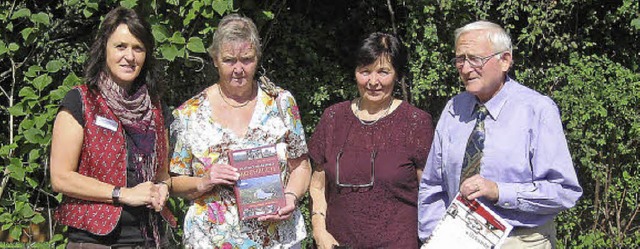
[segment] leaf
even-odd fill
[[[25,131],[24,131],[23,135],[24,135],[28,142],[37,144],[38,143],[39,143],[42,138],[42,131],[38,129],[35,128],[31,128]]]
[[[83,8],[83,12],[82,10],[84,16],[86,17],[84,18],[88,18],[92,16],[93,15],[93,11],[89,10],[86,7],[84,10]]]
[[[19,97],[23,97],[26,99],[38,99],[39,97],[31,87],[27,86],[25,86],[20,90],[18,95]]]
[[[34,118],[35,122],[35,127],[39,129],[41,129],[47,122],[47,116],[45,115],[39,115]]]
[[[11,226],[13,226],[12,222],[9,218],[8,222],[2,225],[2,230],[4,231],[8,230]],[[10,218],[10,214],[9,213],[5,213],[9,215]],[[10,222],[12,223],[9,223]]]
[[[5,223],[3,226],[2,230],[6,230],[5,225],[7,225],[6,223],[10,223],[11,221],[11,214],[9,213],[4,213],[0,214],[0,223]]]
[[[98,10],[99,6],[99,0],[89,0],[86,2],[86,6],[91,9],[94,10]]]
[[[35,123],[36,122],[32,119],[28,119],[24,118],[22,122],[21,121],[19,126],[21,130],[27,130],[33,127]]]
[[[30,27],[26,28],[21,31],[21,34],[24,40],[27,41],[29,37],[30,33],[31,35],[34,29]]]
[[[59,89],[52,90],[49,94],[50,99],[54,101],[63,99],[66,94],[66,93],[72,88],[64,85],[62,85],[57,88]]]
[[[65,237],[61,234],[55,234],[51,240],[49,241],[51,242],[55,242],[62,241],[64,238]]]
[[[120,5],[126,8],[132,9],[137,6],[137,0],[122,0],[120,3]]]
[[[53,61],[49,61],[46,65],[46,68],[48,72],[53,73],[57,72],[62,68],[63,64],[58,60],[51,60]]]
[[[637,30],[640,30],[640,18],[635,18],[637,19],[633,19],[630,24],[633,27]]]
[[[18,50],[21,47],[18,44],[14,43],[10,43],[8,47],[9,51],[13,52]]]
[[[23,181],[25,176],[25,172],[24,168],[20,165],[21,166],[16,166],[12,164],[7,167],[9,169],[11,178],[12,178],[18,181]]]
[[[197,37],[191,37],[187,45],[187,49],[193,52],[201,53],[205,53],[206,51],[206,50],[203,43],[201,38]]]
[[[26,8],[23,8],[18,10],[12,14],[11,19],[14,20],[21,17],[26,17],[31,15],[31,11],[30,10]]]
[[[26,76],[32,78],[37,76],[39,72],[41,72],[43,70],[42,67],[35,65],[28,67],[27,73],[26,71],[24,74]]]
[[[8,109],[9,113],[14,116],[22,116],[26,114],[23,109],[23,106],[21,104],[17,104],[9,108]]]
[[[35,180],[29,177],[25,177],[27,178],[25,179],[29,185],[30,187],[34,188],[38,186],[39,185],[38,181]]]
[[[5,43],[3,42],[5,41],[0,40],[0,56],[8,52],[8,49]]]
[[[194,8],[193,10],[192,8],[184,18],[182,23],[184,27],[185,26],[189,25],[193,19],[195,19],[196,16]]]
[[[63,86],[70,87],[81,84],[82,82],[82,80],[72,71],[63,81]]]
[[[30,218],[36,214],[32,208],[30,204],[26,204],[28,205],[24,205],[20,212],[22,216],[26,218]]]
[[[36,89],[41,91],[47,86],[52,83],[53,80],[49,75],[45,74],[34,79],[32,83],[36,88]]]
[[[172,43],[177,44],[185,44],[186,40],[185,39],[182,35],[181,33],[176,31],[168,40]]]
[[[44,217],[41,214],[37,213],[36,213],[34,217],[31,220],[31,222],[35,224],[39,224],[45,221]]]
[[[18,147],[17,144],[13,143],[12,144],[4,145],[0,147],[0,156],[3,157],[7,156],[11,150],[16,149]]]
[[[274,15],[275,16],[273,12],[269,11],[262,11],[262,13],[267,20],[271,20],[274,19]]]
[[[30,20],[35,24],[43,24],[48,26],[50,25],[50,21],[49,17],[46,13],[40,12],[39,13],[31,15]]]
[[[229,10],[231,10],[230,5],[231,7],[233,3],[232,0],[214,0],[212,6],[215,12],[219,14],[218,15],[222,16],[223,15]]]
[[[164,58],[170,61],[172,61],[177,57],[179,52],[177,48],[173,45],[164,45],[160,47],[160,49],[161,53]]]
[[[22,234],[22,229],[19,225],[15,225],[11,227],[10,232],[10,237],[16,239],[14,240],[19,240]]]
[[[154,37],[157,42],[163,42],[167,40],[169,36],[169,32],[163,25],[155,24],[153,25],[152,26],[152,33]]]

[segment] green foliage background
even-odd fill
[[[264,50],[262,65],[270,78],[296,96],[309,136],[325,107],[356,96],[351,55],[358,42],[370,32],[381,31],[397,34],[409,48],[410,60],[409,76],[405,81],[410,87],[409,101],[438,118],[446,100],[462,90],[456,71],[447,61],[453,54],[453,30],[471,21],[485,19],[502,24],[513,37],[515,63],[510,75],[524,84],[552,97],[559,105],[576,169],[585,192],[577,206],[556,218],[561,248],[640,248],[640,178],[639,172],[640,122],[640,74],[639,70],[640,8],[638,0],[598,1],[587,0],[511,1],[434,0],[356,1],[330,0],[321,1],[251,0],[122,0],[39,0],[23,1],[14,0],[0,2],[0,160],[0,241],[20,241],[31,247],[38,247],[40,242],[60,247],[64,245],[63,228],[56,226],[49,213],[62,197],[51,191],[48,173],[48,159],[52,125],[59,101],[72,86],[82,83],[82,65],[101,19],[112,8],[119,5],[135,8],[149,18],[157,44],[156,53],[169,84],[164,100],[174,107],[216,81],[217,76],[205,52],[218,21],[226,13],[239,12],[254,19],[261,33]],[[172,198],[171,207],[179,217],[183,214],[184,201]],[[46,229],[39,236],[32,223]]]

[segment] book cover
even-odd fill
[[[282,146],[269,145],[255,148],[229,151],[229,159],[230,165],[237,168],[240,175],[239,179],[234,187],[238,210],[239,218],[243,220],[256,218],[266,214],[272,214],[285,205],[284,187],[280,176],[281,174],[279,161],[282,156],[278,157],[278,152]]]
[[[508,236],[513,227],[502,218],[489,209],[482,203],[475,200],[470,201],[465,199],[458,193],[451,204],[447,209],[444,216],[438,224],[431,237],[422,247],[422,249],[437,248],[446,248],[455,245],[460,248],[500,248],[500,246]]]

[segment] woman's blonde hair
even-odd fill
[[[251,19],[237,14],[229,14],[222,18],[217,29],[214,33],[212,43],[208,49],[209,55],[215,59],[220,51],[222,44],[228,42],[243,42],[247,41],[251,43],[256,53],[258,61],[261,57],[261,47],[259,34],[255,24]]]

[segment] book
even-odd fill
[[[501,217],[488,208],[482,203],[475,200],[470,201],[462,197],[459,192],[447,209],[444,216],[440,221],[433,232],[431,237],[420,249],[441,248],[447,248],[454,244],[458,248],[500,248],[501,245],[508,236],[514,227],[508,223]]]
[[[272,214],[276,212],[286,204],[284,192],[284,187],[281,179],[280,158],[284,158],[284,149],[287,145],[282,144],[270,145],[247,149],[229,151],[229,164],[238,169],[240,176],[234,188],[239,217],[242,221],[255,218],[268,214]]]

